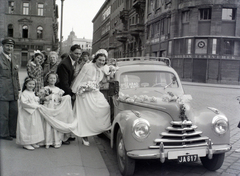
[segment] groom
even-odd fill
[[[57,69],[57,73],[59,78],[59,82],[57,85],[59,88],[65,91],[65,94],[63,95],[70,95],[72,99],[72,104],[75,100],[75,95],[72,91],[70,87],[71,84],[73,80],[74,76],[73,77],[74,73],[75,66],[77,63],[77,62],[81,56],[82,52],[80,45],[74,44],[76,45],[71,46],[70,50],[70,54],[60,62]]]
[[[71,84],[74,78],[74,74],[75,66],[81,56],[82,52],[80,45],[74,44],[76,45],[71,46],[69,55],[62,60],[59,64],[57,70],[59,81],[57,85],[60,89],[64,90],[64,95],[70,95],[72,100],[72,106],[76,98],[70,87]],[[62,143],[64,144],[68,144],[71,142],[67,141],[65,142]],[[76,138],[69,138],[69,140],[73,140]]]

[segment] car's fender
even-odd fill
[[[112,128],[111,139],[111,147],[113,147],[118,129],[120,129],[123,135],[123,138],[125,142],[126,151],[137,149],[146,149],[150,146],[148,145],[153,145],[153,143],[154,139],[159,138],[159,134],[163,131],[165,131],[166,126],[170,126],[169,125],[172,120],[171,117],[167,113],[159,111],[147,110],[138,111],[141,117],[137,117],[137,115],[133,112],[135,111],[128,110],[124,110],[126,111],[121,111],[115,118],[113,122]],[[151,129],[149,136],[142,140],[139,140],[134,137],[132,129],[133,123],[137,118],[141,118],[144,119],[148,121],[150,125],[150,131]]]
[[[223,144],[230,143],[230,129],[229,122],[226,116],[220,111],[214,108],[207,108],[203,109],[194,113],[192,121],[194,122],[194,124],[198,126],[198,129],[202,131],[202,136],[208,136],[211,140],[213,144]],[[221,135],[215,132],[213,122],[217,119],[224,119],[226,120],[228,125],[228,129],[226,133]]]

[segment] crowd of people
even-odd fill
[[[45,53],[38,51],[34,51],[32,58],[28,62],[26,67],[27,75],[21,88],[19,82],[17,59],[13,56],[13,52],[15,41],[11,38],[5,38],[2,42],[2,51],[0,54],[0,139],[9,140],[16,138],[16,143],[24,148],[28,150],[33,150],[41,146],[59,148],[63,144],[68,144],[77,137],[81,137],[82,143],[86,146],[90,145],[88,137],[99,134],[110,129],[111,125],[110,120],[110,108],[108,103],[104,96],[99,90],[99,86],[102,82],[107,81],[106,77],[112,72],[111,67],[107,66],[108,52],[101,48],[92,59],[89,53],[81,49],[80,45],[73,45],[68,54],[63,54],[60,58],[55,50],[50,52],[47,57]]]

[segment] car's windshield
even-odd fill
[[[159,71],[140,71],[136,72],[128,72],[121,74],[120,79],[120,89],[133,89],[145,87],[162,87],[166,89],[167,88],[175,88],[179,87],[178,83],[174,74],[169,72]]]

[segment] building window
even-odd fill
[[[212,42],[212,54],[216,54],[217,52],[217,39],[213,39]]]
[[[37,39],[42,39],[43,37],[43,29],[40,25],[38,28],[37,26]]]
[[[24,2],[23,5],[23,15],[28,15],[29,13],[29,3],[28,2]]]
[[[172,53],[172,41],[169,41],[168,46],[168,55],[171,55]]]
[[[22,38],[28,38],[28,26],[27,25],[23,25],[22,30]]]
[[[188,23],[189,21],[189,11],[185,11],[183,12],[182,13],[182,22],[184,23]]]
[[[111,6],[110,6],[103,12],[102,17],[102,19],[105,20],[111,13]]]
[[[206,8],[202,9],[199,9],[200,20],[210,20],[211,18],[211,8]]]
[[[227,8],[223,8],[222,11],[222,20],[235,20],[236,13],[236,9]]]
[[[152,34],[150,34],[151,30],[150,32],[150,26],[147,26],[147,34],[146,38],[147,40],[150,39],[150,35]]]
[[[11,14],[13,14],[14,10],[14,1],[9,1],[8,9],[8,13]]]
[[[187,39],[187,54],[192,54],[192,49],[191,51],[192,45],[192,39]]]
[[[44,5],[41,3],[39,3],[38,6],[38,16],[43,16],[43,9]]]
[[[222,54],[229,54],[233,55],[234,51],[233,53],[234,49],[234,41],[230,40],[224,40],[223,46],[224,44],[223,49],[224,53]]]
[[[163,35],[164,33],[164,22],[163,18],[160,22],[160,35]]]
[[[10,24],[8,26],[8,35],[7,33],[8,37],[13,37],[13,26],[14,25]]]

